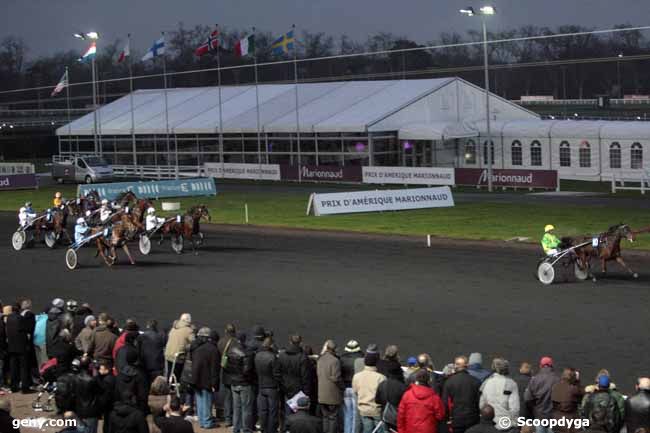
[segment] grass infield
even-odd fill
[[[650,215],[644,209],[627,209],[599,206],[575,206],[551,204],[524,205],[500,203],[461,203],[451,208],[313,217],[306,215],[308,195],[292,193],[221,192],[215,197],[199,197],[183,199],[166,199],[166,201],[180,201],[182,210],[200,202],[208,205],[213,223],[226,224],[245,224],[244,205],[248,204],[249,224],[266,226],[408,235],[430,235],[451,238],[481,240],[504,240],[516,237],[528,237],[530,242],[536,242],[542,237],[544,225],[551,223],[555,225],[559,236],[569,236],[595,234],[604,231],[611,225],[623,222],[636,229],[650,225]],[[37,212],[50,206],[55,191],[62,191],[65,197],[75,197],[76,186],[57,186],[32,190],[10,191],[0,192],[0,210],[16,212],[27,201],[32,201]],[[639,235],[635,244],[624,243],[624,248],[650,250],[650,234]],[[156,206],[160,214],[160,206]]]

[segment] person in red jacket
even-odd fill
[[[429,373],[425,370],[420,370],[416,373],[415,380],[416,382],[410,386],[404,394],[399,405],[398,412],[398,429],[399,433],[437,433],[437,424],[444,419],[445,413],[444,407],[441,399],[433,390],[429,384]]]

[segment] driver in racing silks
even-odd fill
[[[147,210],[146,223],[145,228],[147,232],[149,232],[157,228],[165,222],[165,218],[160,218],[155,215],[155,208],[150,206]]]
[[[549,256],[555,255],[559,252],[559,248],[561,244],[561,240],[553,233],[555,229],[554,225],[549,224],[544,227],[545,233],[541,241],[542,246],[545,254]]]
[[[59,208],[57,207],[61,207],[64,201],[62,197],[62,193],[57,191],[54,196],[53,202],[53,206]]]
[[[19,209],[18,217],[20,226],[23,228],[27,227],[31,222],[37,216],[32,207],[32,202],[26,202],[24,206]]]
[[[74,231],[75,241],[76,243],[80,243],[87,235],[90,230],[84,218],[81,217],[76,220],[76,223]]]
[[[99,210],[100,222],[103,225],[109,223],[113,212],[112,208],[109,205],[109,203],[107,199],[103,199],[101,203],[101,206]]]

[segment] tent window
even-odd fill
[[[609,150],[610,168],[615,169],[621,169],[621,145],[617,142],[613,142],[610,146]]]
[[[488,143],[486,140],[483,144],[483,159],[484,165],[488,165],[489,164],[488,159]],[[491,164],[494,165],[494,144],[491,140],[490,145],[490,154]]]
[[[467,164],[476,164],[477,159],[476,156],[476,145],[474,141],[472,140],[468,140],[465,145],[465,154],[464,156],[466,165]]]
[[[579,150],[579,164],[581,168],[587,168],[591,167],[591,152],[590,145],[588,141],[585,140],[581,142]]]
[[[523,163],[522,151],[522,147],[520,141],[516,140],[512,142],[511,149],[511,165],[516,166],[521,166]]]
[[[643,169],[643,148],[641,144],[637,142],[634,142],[631,148],[631,169]]]
[[[571,165],[571,152],[570,145],[567,141],[563,141],[560,145],[560,150],[559,154],[560,160],[560,166],[563,167],[570,167]]]
[[[542,151],[540,142],[535,140],[531,144],[530,153],[531,165],[534,166],[541,166],[542,164]]]

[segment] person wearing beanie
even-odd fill
[[[91,355],[90,348],[92,343],[93,333],[97,325],[97,321],[94,315],[88,315],[84,320],[84,327],[79,333],[75,339],[75,346],[77,350],[85,356]]]
[[[311,403],[309,397],[300,397],[297,402],[297,411],[289,415],[286,420],[286,429],[282,431],[287,431],[290,433],[323,433],[323,427],[321,419],[315,416],[310,415],[309,411]]]
[[[482,363],[483,365],[482,353],[475,352],[470,354],[468,361],[468,366],[467,370],[469,374],[477,379],[482,383],[486,378],[490,376],[491,372],[490,370],[483,368]]]
[[[625,402],[625,415],[624,420],[628,432],[635,432],[640,428],[645,427],[647,430],[650,426],[650,377],[641,377],[637,379],[636,388],[637,393],[629,397]]]
[[[118,372],[122,367],[126,366],[126,355],[127,351],[134,352],[139,364],[139,355],[140,351],[136,344],[139,333],[139,327],[134,319],[127,319],[125,326],[119,337],[117,339],[112,350],[112,354],[115,371]]]
[[[278,358],[274,348],[274,343],[272,337],[266,337],[254,357],[255,370],[257,375],[258,391],[257,399],[258,421],[261,426],[262,433],[274,433],[277,428],[278,418],[278,411],[280,400],[280,392],[281,376]]]
[[[197,333],[196,339],[192,342],[190,350],[192,363],[192,386],[196,399],[196,406],[199,425],[202,429],[211,429],[217,426],[216,421],[212,414],[213,397],[215,390],[219,389],[220,374],[221,370],[220,365],[220,354],[216,345],[216,341],[211,336],[212,332],[208,327],[202,327]]]
[[[532,408],[532,415],[533,419],[552,419],[553,404],[551,398],[552,387],[560,381],[558,376],[553,372],[553,359],[548,356],[543,356],[540,360],[538,373],[532,377],[524,393],[524,401],[527,407]],[[540,426],[536,428],[537,433],[550,433],[551,429]]]
[[[497,429],[505,431],[510,429],[498,423],[499,419],[506,417],[510,419],[510,426],[516,426],[519,413],[519,399],[517,385],[515,381],[509,376],[509,362],[502,358],[495,358],[492,363],[492,367],[493,373],[481,384],[480,391],[479,408],[488,404],[493,407],[495,412],[494,421],[497,425]]]
[[[398,408],[397,417],[397,431],[404,433],[437,433],[438,429],[438,424],[445,418],[445,413],[444,406],[438,394],[431,388],[429,372],[426,369],[422,368],[414,373],[413,382],[408,388],[402,397]]]
[[[349,340],[345,347],[344,352],[340,357],[342,378],[345,387],[343,399],[343,433],[354,433],[357,422],[357,403],[356,396],[352,388],[352,379],[356,372],[355,367],[355,360],[364,358],[359,343],[355,340]]]
[[[385,376],[378,372],[377,365],[379,358],[379,352],[375,351],[367,351],[364,358],[364,370],[354,375],[352,382],[352,388],[356,396],[357,402],[357,406],[361,419],[362,433],[372,433],[375,428],[381,421],[381,405],[375,401],[379,385],[386,380]]]
[[[605,430],[609,433],[618,433],[623,425],[623,415],[619,406],[618,398],[613,395],[614,391],[610,390],[610,380],[608,375],[602,374],[598,376],[598,389],[592,393],[587,393],[583,399],[580,411],[581,417],[589,419],[591,424],[597,424],[595,413],[599,410],[604,410],[604,424]]]
[[[341,364],[336,352],[336,343],[332,340],[327,340],[324,344],[319,358],[317,362],[318,396],[318,402],[321,408],[322,413],[323,433],[337,433],[339,424],[339,413],[340,407],[343,401],[343,394],[344,386],[341,374]]]
[[[470,427],[479,422],[479,392],[480,384],[479,380],[469,374],[467,370],[468,360],[467,356],[457,356],[453,364],[455,373],[450,376],[445,382],[443,388],[442,400],[446,406],[451,426],[454,433],[463,433]]]
[[[404,382],[404,372],[403,372],[399,357],[399,348],[395,345],[388,345],[385,350],[383,359],[380,359],[377,364],[377,371],[388,378],[389,377]]]

